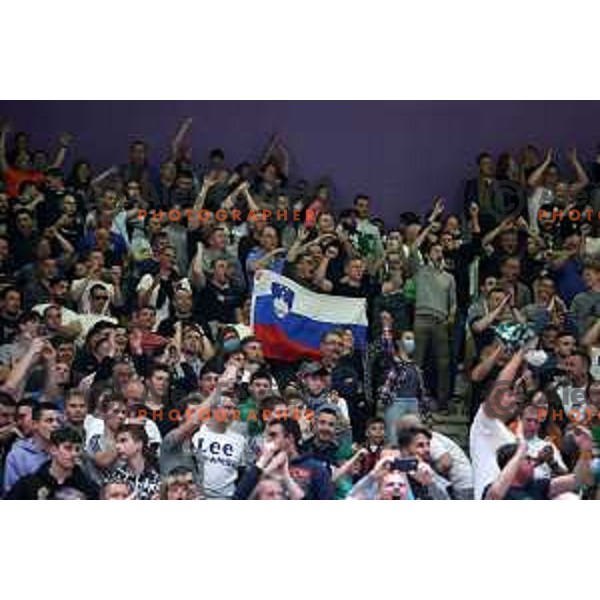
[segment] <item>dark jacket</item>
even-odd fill
[[[98,488],[83,472],[79,466],[76,465],[71,475],[60,485],[53,476],[49,472],[51,461],[48,461],[39,469],[33,474],[20,478],[7,494],[5,499],[10,500],[49,500],[56,499],[57,493],[72,490],[76,490],[84,494],[86,499],[98,499]]]
[[[303,489],[305,494],[303,500],[328,500],[333,498],[333,489],[330,472],[324,463],[311,456],[301,455],[289,461],[289,469],[292,479]],[[238,484],[233,499],[244,500],[249,498],[259,481],[262,474],[261,470],[254,465],[245,472]]]

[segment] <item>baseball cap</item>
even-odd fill
[[[316,362],[308,362],[303,364],[299,371],[299,375],[303,377],[309,375],[328,375],[329,371],[320,363]]]

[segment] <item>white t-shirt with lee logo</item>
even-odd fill
[[[208,424],[204,424],[192,439],[192,443],[199,459],[203,461],[204,467],[204,477],[203,486],[206,497],[214,499],[227,499],[233,496],[239,468],[246,466],[245,461],[248,454],[247,443],[244,437],[240,434],[228,431],[221,433],[213,431]]]

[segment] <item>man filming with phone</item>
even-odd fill
[[[426,500],[450,500],[447,490],[450,483],[435,472],[430,463],[431,459],[430,446],[432,434],[426,427],[419,426],[400,429],[398,436],[398,445],[402,458],[393,463],[392,468],[407,472],[407,478],[415,499]]]
[[[450,500],[447,490],[450,483],[435,472],[431,466],[430,446],[431,434],[428,429],[422,426],[401,428],[398,435],[398,448],[386,448],[382,451],[381,456],[374,468],[353,487],[347,498],[352,499],[381,499]]]

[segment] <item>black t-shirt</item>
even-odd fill
[[[77,349],[72,367],[72,370],[80,379],[94,372],[98,369],[100,364],[94,355],[90,351],[85,348]]]
[[[362,279],[359,287],[352,286],[346,283],[339,282],[333,286],[332,294],[335,295],[357,298],[365,298],[367,302],[367,318],[370,325],[369,330],[372,331],[372,324],[374,321],[374,301],[381,293],[381,284],[366,274]]]
[[[18,316],[12,319],[10,316],[0,315],[0,345],[10,343],[18,333],[19,329],[17,324]]]
[[[84,473],[80,467],[76,466],[70,476],[61,484],[49,473],[51,461],[48,461],[37,471],[18,480],[8,493],[5,499],[12,500],[48,500],[57,499],[56,495],[62,492],[66,494],[73,490],[83,493],[86,499],[98,499],[98,488]]]
[[[38,246],[39,238],[34,232],[30,237],[26,237],[15,231],[14,237],[11,238],[10,243],[10,248],[13,258],[15,269],[19,269],[25,265],[35,262],[35,250]]]
[[[381,285],[366,275],[361,281],[360,286],[353,286],[340,281],[334,285],[333,294],[343,296],[358,298],[365,298],[368,300],[372,300],[381,293]]]
[[[447,271],[454,277],[456,285],[457,304],[459,311],[466,311],[469,304],[469,274],[470,266],[474,258],[481,253],[481,238],[479,234],[474,234],[472,241],[468,243],[464,243],[458,248],[454,250],[444,252],[444,256],[447,266]]]
[[[252,234],[241,238],[238,247],[238,258],[241,265],[245,266],[248,257],[253,249],[259,245],[257,241]]]
[[[324,293],[312,280],[307,280],[300,278],[296,272],[296,267],[295,263],[291,263],[286,261],[283,268],[282,275],[294,281],[303,287],[314,292],[319,293]]]
[[[333,442],[319,442],[315,437],[313,437],[303,443],[301,451],[304,456],[309,456],[324,463],[328,466],[338,466],[338,456],[339,447],[337,443]]]
[[[41,231],[42,230],[53,225],[60,216],[60,206],[65,194],[65,191],[52,190],[47,188],[44,193],[45,197],[45,201],[40,203],[36,208],[36,215],[38,227]]]
[[[212,337],[210,329],[207,324],[205,316],[200,309],[198,310],[194,310],[187,318],[179,317],[174,314],[163,320],[158,324],[157,332],[160,336],[167,337],[174,337],[176,333],[176,326],[179,321],[182,326],[186,325],[190,325],[201,328],[205,336],[212,342],[214,341]]]
[[[510,486],[503,500],[549,500],[550,484],[550,479],[532,479],[524,486]],[[483,498],[485,497],[491,485],[484,490]]]
[[[243,290],[233,285],[228,285],[224,288],[219,287],[209,280],[207,280],[205,287],[198,293],[194,309],[195,313],[201,313],[203,318],[206,322],[215,321],[222,323],[235,323],[235,309],[242,305],[244,294]]]

